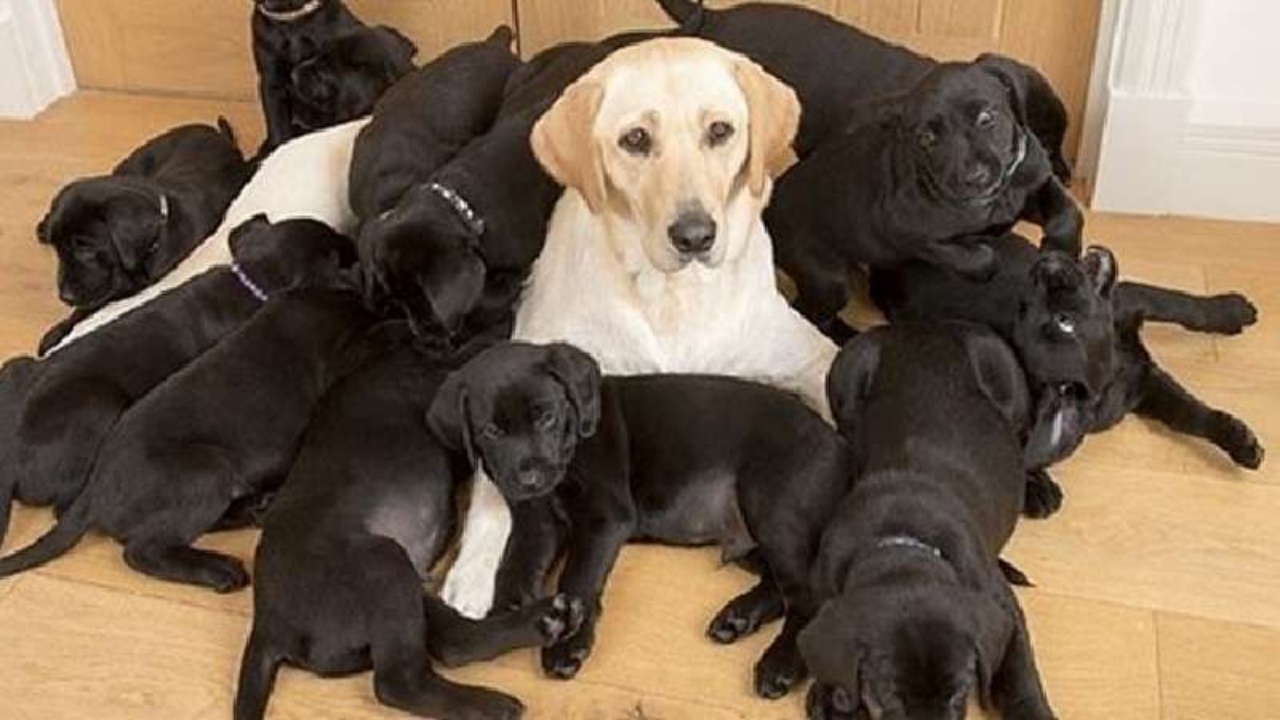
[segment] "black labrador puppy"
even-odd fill
[[[857,106],[871,100],[902,93],[922,80],[938,64],[935,60],[876,37],[815,10],[783,4],[752,2],[713,11],[692,0],[657,0],[667,14],[690,32],[750,57],[796,90],[804,110],[794,147],[802,159],[821,144],[844,133]],[[983,55],[977,63],[1001,66],[1031,130],[1048,153],[1055,174],[1066,183],[1072,172],[1061,151],[1068,121],[1066,109],[1046,79],[1035,68],[995,55]]]
[[[480,460],[512,507],[516,525],[499,579],[501,599],[536,597],[563,544],[565,557],[558,588],[588,604],[582,631],[543,650],[542,664],[548,675],[566,680],[577,674],[591,651],[605,583],[624,543],[650,541],[683,546],[720,544],[728,560],[747,562],[764,575],[761,585],[733,602],[714,620],[708,633],[719,642],[731,642],[786,612],[784,629],[757,664],[755,684],[758,694],[772,699],[783,695],[805,674],[794,640],[816,609],[809,587],[809,571],[824,526],[848,488],[847,448],[839,435],[799,399],[774,388],[728,377],[663,375],[601,378],[597,364],[573,346],[510,343],[488,350],[452,375],[441,389],[430,419],[440,438]],[[763,595],[770,598],[766,609],[748,613]]]
[[[377,26],[356,28],[337,35],[320,46],[314,54],[299,63],[292,72],[289,87],[294,123],[300,135],[366,116],[389,87],[414,69],[413,58],[418,51],[415,44],[393,28]]]
[[[933,322],[876,328],[856,338],[842,350],[829,373],[828,388],[833,414],[852,445],[859,476],[824,535],[813,577],[816,593],[824,600],[819,614],[798,638],[802,654],[816,680],[808,698],[808,716],[813,720],[876,718],[884,720],[931,719],[961,720],[972,696],[1007,720],[1053,720],[1041,683],[1023,614],[999,564],[999,554],[1015,527],[1023,502],[1024,472],[1018,431],[1030,407],[1021,368],[1013,352],[998,336],[979,325]]]
[[[60,190],[36,230],[40,243],[54,247],[59,260],[58,287],[61,300],[76,309],[72,317],[55,327],[41,342],[41,352],[58,343],[80,319],[113,300],[133,295],[164,276],[221,224],[227,208],[254,171],[238,149],[232,127],[220,117],[217,128],[195,123],[170,130],[144,143],[105,176],[77,180]]]
[[[990,282],[978,283],[923,263],[911,263],[895,271],[875,271],[871,277],[871,297],[891,321],[961,319],[988,325],[1007,340],[1019,355],[1037,407],[1028,439],[1027,462],[1033,472],[1028,489],[1028,514],[1043,517],[1059,509],[1063,494],[1043,469],[1069,456],[1088,434],[1112,427],[1131,411],[1159,421],[1177,431],[1211,441],[1242,467],[1257,469],[1265,454],[1254,433],[1239,419],[1201,403],[1153,360],[1139,333],[1145,321],[1173,322],[1195,331],[1234,335],[1256,322],[1257,309],[1238,292],[1204,297],[1138,283],[1117,281],[1119,266],[1106,248],[1091,247],[1079,262],[1057,253],[1041,253],[1023,237],[1011,233],[986,241],[996,251],[1000,270]]]
[[[255,9],[251,23],[255,64],[259,78],[259,93],[264,113],[267,135],[257,155],[262,158],[281,144],[305,132],[299,125],[293,87],[298,84],[295,71],[300,65],[323,51],[326,45],[341,36],[347,37],[338,47],[347,48],[334,55],[341,69],[348,60],[357,60],[360,67],[376,66],[386,62],[404,65],[407,48],[392,35],[393,31],[363,36],[350,34],[367,27],[339,0],[255,0]],[[349,81],[363,85],[363,79],[357,75],[338,75],[334,81],[339,88]],[[364,112],[370,111],[377,97],[368,97]],[[347,50],[358,55],[350,58],[342,57]],[[403,73],[412,69],[410,65],[403,67]],[[392,78],[378,92],[390,85]],[[318,122],[313,116],[310,123]]]
[[[433,172],[454,157],[467,144],[490,129],[497,115],[508,78],[521,63],[510,49],[514,37],[511,28],[502,25],[485,41],[457,46],[395,83],[375,105],[370,123],[360,131],[354,146],[350,175],[350,202],[357,217],[364,223],[391,209],[409,188],[426,181]]]
[[[518,647],[544,645],[571,636],[582,622],[582,601],[561,596],[479,622],[464,619],[422,588],[427,573],[448,545],[453,530],[455,489],[469,473],[465,456],[445,448],[428,427],[426,417],[437,390],[458,358],[440,359],[405,344],[370,362],[334,388],[321,404],[295,464],[265,520],[255,563],[253,628],[243,656],[234,719],[255,720],[263,717],[277,670],[284,663],[329,676],[373,669],[375,693],[381,703],[415,714],[448,720],[505,720],[520,717],[523,708],[518,700],[488,689],[458,685],[432,672],[429,655],[449,667],[492,657]]]
[[[0,539],[6,528],[12,499],[31,505],[52,505],[60,513],[78,496],[103,441],[126,409],[259,312],[265,296],[302,288],[331,285],[339,279],[340,257],[351,242],[314,220],[294,220],[271,225],[261,215],[233,231],[230,242],[237,265],[209,271],[42,360],[14,359],[0,371],[0,394],[8,399],[0,408],[0,444]],[[225,389],[207,398],[197,398],[203,401],[224,397]]]
[[[913,259],[923,260],[983,280],[997,269],[995,252],[982,241],[984,235],[1002,233],[1020,219],[1035,221],[1044,227],[1043,247],[1078,256],[1083,215],[1051,170],[1048,153],[1027,126],[1025,104],[1004,59],[985,59],[971,64],[951,63],[937,65],[907,94],[869,103],[847,132],[828,141],[784,175],[764,216],[775,242],[778,265],[797,283],[797,309],[839,342],[852,334],[837,316],[849,298],[848,274],[859,265],[890,269]]]

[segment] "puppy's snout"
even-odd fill
[[[668,227],[668,235],[675,249],[683,255],[699,255],[708,252],[715,243],[717,228],[715,221],[704,209],[682,211],[674,223]]]

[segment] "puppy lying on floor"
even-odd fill
[[[278,667],[284,662],[328,676],[374,668],[374,689],[381,703],[409,712],[445,720],[505,720],[519,717],[523,710],[518,700],[484,688],[457,685],[433,673],[428,654],[448,666],[493,657],[516,647],[553,643],[573,635],[582,621],[582,602],[562,595],[483,621],[466,621],[421,587],[427,572],[448,545],[454,520],[454,490],[468,472],[466,457],[443,448],[426,424],[427,413],[449,367],[404,345],[367,364],[333,389],[323,401],[292,471],[266,519],[255,562],[254,623],[242,663],[234,717],[238,720],[257,720],[263,716]]]
[[[336,256],[345,240],[315,221],[291,221],[272,226],[259,217],[233,231],[230,241],[238,264],[211,270],[80,341],[44,359],[17,358],[8,362],[0,372],[0,459],[0,541],[7,527],[11,500],[32,505],[51,505],[63,512],[80,491],[101,444],[125,409],[251,318],[262,306],[261,294],[328,285],[338,281]]]
[[[809,695],[808,713],[811,720],[935,718],[961,720],[971,697],[999,710],[1004,720],[1053,720],[1041,683],[1022,612],[999,566],[998,555],[1013,531],[1022,506],[1025,478],[1018,432],[1029,409],[1022,371],[1011,349],[997,336],[979,325],[931,323],[875,328],[844,347],[828,376],[831,406],[842,432],[849,436],[860,474],[823,537],[813,579],[822,604],[819,614],[799,636],[800,649],[816,681]]]
[[[354,249],[322,224],[308,223],[313,235],[290,238],[299,246],[327,247],[329,252],[311,258],[310,276],[332,279],[329,285],[293,289],[271,298],[246,275],[242,281],[265,305],[245,326],[153,389],[122,415],[101,443],[78,496],[60,516],[53,529],[30,546],[0,561],[0,578],[40,565],[68,551],[92,528],[123,542],[125,561],[135,570],[166,580],[206,586],[222,593],[237,590],[249,582],[240,560],[190,546],[198,537],[214,528],[234,503],[270,492],[286,474],[315,407],[327,387],[360,364],[384,342],[359,293],[345,288],[344,266],[354,261]],[[237,248],[247,263],[275,248],[242,239]]]
[[[682,545],[721,544],[728,560],[749,560],[763,576],[760,587],[729,604],[711,625],[711,636],[727,643],[786,612],[785,627],[757,665],[755,688],[768,699],[782,696],[805,675],[794,641],[815,610],[807,579],[821,531],[850,484],[845,444],[834,430],[798,398],[780,390],[734,378],[696,375],[601,377],[594,359],[572,346],[509,343],[488,350],[449,377],[433,406],[431,421],[440,437],[478,460],[512,506],[516,524],[499,579],[499,602],[516,603],[538,595],[564,544],[565,558],[559,590],[587,602],[582,631],[543,650],[544,671],[563,680],[575,676],[591,651],[605,582],[623,545],[635,539]],[[767,609],[746,613],[739,610],[764,595],[772,599]]]
[[[514,34],[508,26],[501,26],[485,41],[457,46],[400,80],[376,103],[370,122],[359,134],[353,151],[350,186],[352,211],[364,223],[391,209],[410,187],[426,181],[434,171],[454,157],[468,143],[489,130],[498,114],[507,80],[521,63],[510,49]]]
[[[418,50],[410,40],[393,28],[377,26],[356,28],[336,35],[317,48],[312,55],[298,63],[291,73],[289,91],[294,126],[299,135],[353,120],[368,115],[379,99],[395,82],[414,69],[413,60]]]
[[[1256,309],[1244,296],[1234,293],[1205,297],[1133,282],[1117,282],[1118,264],[1106,248],[1091,247],[1079,262],[1056,253],[1042,254],[1024,237],[1011,233],[987,240],[998,256],[999,273],[988,283],[977,283],[923,263],[912,263],[894,272],[873,272],[870,295],[890,320],[961,319],[988,325],[1007,340],[1020,356],[1037,406],[1027,450],[1028,466],[1035,470],[1027,490],[1027,513],[1038,518],[1054,513],[1061,505],[1062,492],[1042,468],[1070,456],[1087,434],[1111,428],[1131,411],[1159,421],[1178,432],[1210,440],[1242,467],[1257,469],[1265,455],[1252,429],[1231,414],[1205,406],[1154,361],[1139,334],[1145,321],[1173,322],[1195,331],[1234,335],[1256,322]]]
[[[764,219],[776,241],[778,264],[798,285],[797,309],[839,342],[852,335],[837,315],[849,300],[848,274],[860,265],[889,269],[911,260],[922,260],[977,279],[989,278],[997,269],[997,257],[980,236],[1004,232],[1021,218],[1043,226],[1045,248],[1079,255],[1083,215],[1052,171],[1048,153],[1028,127],[1027,99],[1021,96],[1004,62],[981,60],[972,64],[939,64],[905,95],[869,103],[845,133],[826,142],[782,177]]]
[[[402,68],[401,74],[412,69],[405,55],[410,59],[417,49],[400,36],[399,42],[389,33],[360,36],[351,34],[368,28],[339,0],[255,0],[252,22],[254,60],[259,79],[259,94],[264,114],[267,134],[257,156],[263,158],[280,145],[306,132],[299,122],[292,86],[296,83],[295,70],[333,40],[346,35],[341,52],[349,50],[362,54],[357,60],[360,65],[388,63]],[[393,82],[393,78],[380,85],[376,93],[362,93],[368,104],[363,110],[354,112],[355,117],[368,113],[380,93]],[[348,82],[347,77],[336,77],[338,84]]]
[[[58,290],[62,301],[76,309],[72,316],[53,328],[40,343],[41,354],[62,339],[78,320],[110,301],[136,293],[164,276],[221,223],[228,206],[247,182],[253,169],[238,150],[232,128],[221,118],[217,128],[198,124],[180,126],[149,140],[118,164],[109,175],[78,180],[61,189],[36,229],[40,243],[52,246],[58,255]]]

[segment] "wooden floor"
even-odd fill
[[[1069,493],[1065,510],[1051,521],[1024,523],[1007,554],[1039,584],[1022,593],[1049,694],[1063,720],[1261,720],[1280,716],[1280,471],[1238,472],[1215,450],[1131,419],[1107,435],[1094,438],[1057,474]],[[143,578],[126,570],[114,545],[95,538],[44,569],[0,583],[0,718],[30,720],[177,720],[230,717],[231,689],[250,613],[250,592],[225,597]],[[712,645],[701,632],[715,610],[750,581],[741,571],[720,567],[711,552],[633,547],[625,552],[609,589],[598,649],[580,679],[568,684],[542,679],[531,651],[452,675],[506,689],[524,698],[536,720],[657,720],[800,719],[801,697],[767,704],[749,693],[750,665],[772,633],[730,649]],[[1088,222],[1089,239],[1115,249],[1125,275],[1201,293],[1240,289],[1259,303],[1263,322],[1240,338],[1218,339],[1167,328],[1149,328],[1146,337],[1159,359],[1201,397],[1250,421],[1265,443],[1276,444],[1280,429],[1280,226],[1094,215]],[[190,100],[85,93],[57,105],[35,123],[0,123],[0,264],[6,276],[0,300],[0,357],[27,352],[61,310],[54,296],[52,255],[36,245],[33,229],[56,188],[73,177],[103,172],[141,140],[176,123],[227,115],[254,147],[260,134],[253,106]],[[396,718],[373,702],[368,676],[324,681],[296,671],[282,673],[271,718]],[[18,510],[5,551],[26,543],[49,525],[47,512]],[[242,533],[213,537],[208,544],[251,557],[255,535]]]

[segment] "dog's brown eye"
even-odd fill
[[[733,126],[726,122],[720,121],[715,121],[709,127],[707,133],[707,142],[709,146],[714,147],[720,146],[727,142],[734,134],[735,130]]]
[[[1065,335],[1074,335],[1076,330],[1076,324],[1074,319],[1069,313],[1055,313],[1053,320],[1056,328]]]
[[[648,131],[643,128],[633,128],[623,135],[619,140],[619,146],[628,153],[635,155],[647,155],[651,151],[652,145],[652,139]]]
[[[481,428],[480,435],[483,439],[490,440],[495,440],[503,436],[503,430],[495,424],[490,423]]]
[[[537,429],[545,431],[550,429],[555,425],[556,419],[556,414],[552,411],[548,410],[539,414],[535,420],[535,425]]]
[[[982,129],[987,129],[992,127],[995,122],[995,114],[990,110],[986,110],[984,109],[978,113],[975,122],[977,126]]]
[[[925,149],[931,149],[935,144],[937,140],[937,136],[931,129],[925,128],[919,131],[917,135],[917,141],[920,146]]]

